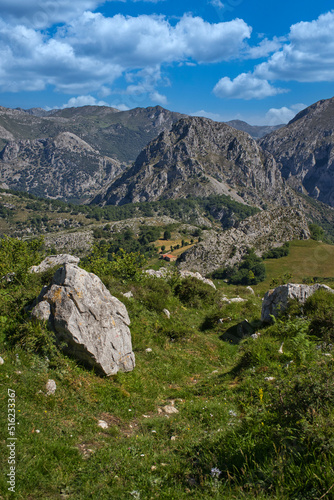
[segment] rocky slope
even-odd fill
[[[51,139],[9,141],[0,154],[0,181],[3,187],[30,192],[43,197],[60,198],[75,201],[84,201],[88,198],[95,195],[100,188],[118,175],[123,169],[119,161],[102,155],[87,143],[72,133],[64,132]]]
[[[169,129],[182,115],[168,111],[158,106],[153,108],[138,108],[123,112],[108,107],[86,106],[85,107],[46,111],[36,108],[26,111],[19,109],[14,110],[0,107],[0,157],[0,179],[3,187],[28,191],[35,195],[57,197],[67,200],[84,200],[95,195],[100,188],[110,182],[124,167],[134,160],[145,145],[165,128]]]
[[[271,248],[281,246],[284,242],[296,239],[308,239],[310,235],[307,222],[303,213],[293,208],[279,208],[271,211],[266,211],[255,215],[241,222],[237,228],[230,229],[221,233],[216,233],[213,231],[208,232],[202,242],[191,248],[182,254],[179,268],[199,272],[204,275],[223,267],[231,266],[240,261],[245,254],[248,248],[256,247],[256,253],[259,255]]]
[[[164,131],[141,152],[133,166],[114,182],[99,196],[93,202],[112,204],[121,204],[191,196],[207,196],[211,194],[227,194],[237,200],[260,206],[265,203],[276,206],[290,204],[292,195],[285,187],[275,161],[271,155],[263,151],[250,136],[223,123],[217,123],[205,118],[187,117],[176,122],[170,131]]]
[[[275,158],[284,178],[294,187],[308,195],[334,207],[334,98],[322,100],[303,110],[286,126],[259,141],[260,146],[271,153]]]

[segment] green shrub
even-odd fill
[[[334,341],[334,293],[331,293],[323,289],[320,289],[308,298],[304,306],[304,313],[311,319],[310,330],[311,333],[316,336],[321,337],[326,341]]]
[[[276,248],[274,248],[262,254],[262,259],[277,259],[283,257],[288,256],[290,251],[290,246],[289,242],[286,242],[283,246]]]
[[[169,285],[162,279],[152,277],[143,278],[143,282],[136,292],[135,296],[146,308],[150,310],[154,310],[160,312],[166,307],[166,302],[171,293],[171,289]]]
[[[265,267],[260,257],[257,257],[253,250],[249,250],[246,255],[239,264],[237,264],[233,267],[227,268],[224,270],[217,270],[216,272],[212,273],[212,277],[216,279],[228,279],[229,283],[239,285],[255,285],[265,280],[266,274]]]
[[[191,307],[198,308],[203,306],[203,304],[210,305],[208,304],[213,304],[215,295],[214,289],[209,285],[193,277],[187,277],[175,286],[175,293],[183,303]]]

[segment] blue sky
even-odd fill
[[[117,107],[121,110],[158,105],[183,113],[209,117],[219,121],[240,119],[252,124],[269,124],[286,123],[300,110],[318,100],[334,96],[334,16],[333,3],[326,0],[319,2],[304,0],[270,2],[262,0],[145,1],[125,0],[0,0],[0,105],[15,108],[43,107],[47,109],[96,104]]]

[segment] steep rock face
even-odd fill
[[[248,134],[236,130],[223,123],[219,123],[203,118],[192,117],[182,119],[175,123],[170,131],[163,132],[140,153],[133,167],[112,183],[106,191],[96,198],[94,202],[113,204],[122,204],[132,202],[154,201],[160,199],[184,197],[188,195],[199,196],[207,196],[211,194],[227,194],[239,201],[260,205],[264,202],[275,205],[290,204],[291,195],[284,185],[280,173],[272,156],[262,150]]]
[[[334,98],[322,100],[303,110],[286,126],[258,141],[262,148],[270,152],[275,158],[284,178],[294,187],[308,195],[334,207]]]
[[[8,142],[0,155],[0,182],[14,189],[28,191],[41,196],[82,201],[94,195],[105,183],[109,182],[125,169],[119,162],[111,158],[104,157],[92,147],[74,134],[67,132],[62,132],[52,139],[27,140],[13,141]]]
[[[65,343],[64,351],[103,374],[108,376],[116,374],[119,370],[124,371],[131,371],[135,365],[135,358],[132,351],[131,336],[129,328],[130,321],[125,305],[114,297],[110,293],[97,276],[84,270],[73,264],[66,264],[55,272],[51,286],[43,289],[32,312],[32,316],[38,320],[46,320],[55,332],[57,340],[60,344]]]
[[[191,248],[182,254],[179,268],[197,271],[204,275],[220,268],[233,265],[240,261],[245,254],[248,248],[252,247],[256,248],[256,253],[259,255],[271,248],[280,246],[285,242],[294,239],[308,239],[310,235],[307,222],[304,215],[296,209],[288,208],[278,208],[274,210],[262,212],[246,219],[239,224],[237,228],[233,228],[218,234],[212,231],[208,234],[202,242]]]

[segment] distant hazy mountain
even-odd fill
[[[259,139],[272,132],[282,128],[284,124],[273,126],[266,126],[268,125],[260,126],[253,126],[243,121],[239,120],[232,120],[225,123],[236,129],[247,133],[255,139]]]
[[[321,100],[302,111],[286,126],[258,141],[262,148],[270,152],[275,158],[284,178],[295,188],[329,205],[334,206],[334,98]]]
[[[99,196],[95,198],[95,202],[111,204],[123,204],[131,202],[153,201],[160,199],[185,197],[189,195],[196,196],[207,196],[211,194],[227,194],[239,201],[249,202],[260,207],[264,203],[276,206],[290,203],[290,190],[287,191],[275,162],[271,155],[262,151],[256,142],[246,133],[237,130],[223,123],[219,123],[205,118],[187,117],[176,122],[170,131],[164,131],[144,148],[138,157],[134,165],[115,181]]]
[[[172,124],[182,116],[159,107],[139,108],[127,111],[120,111],[111,107],[85,106],[84,107],[47,111],[37,108],[28,110],[0,108],[0,185],[14,189],[25,190],[37,195],[61,198],[67,200],[85,200],[95,195],[98,190],[110,181],[131,163],[150,140],[158,135],[162,130],[171,128]]]

